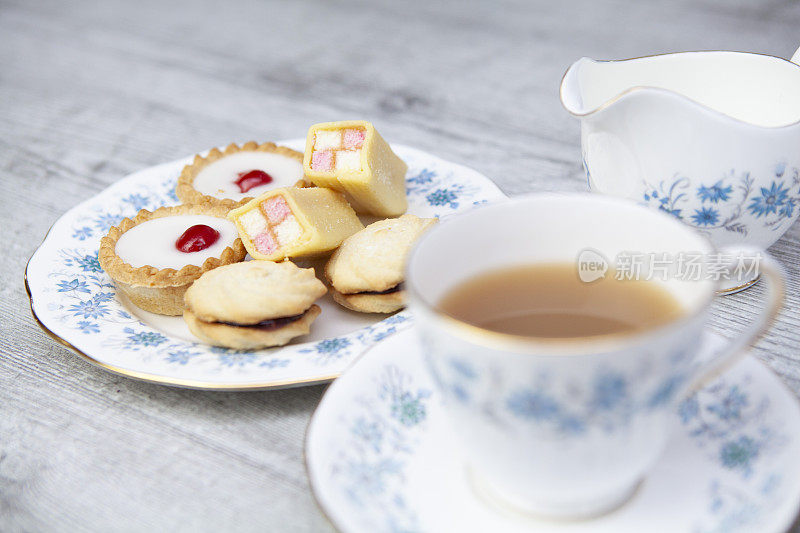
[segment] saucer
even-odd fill
[[[168,385],[215,390],[261,389],[304,385],[329,381],[337,377],[356,357],[388,335],[411,324],[408,312],[391,315],[354,313],[336,304],[329,294],[318,301],[323,313],[314,323],[310,334],[285,347],[258,351],[238,351],[201,344],[191,333],[182,318],[152,314],[135,307],[119,292],[100,266],[97,257],[100,240],[112,226],[144,209],[152,210],[164,205],[176,205],[175,184],[182,169],[194,156],[132,173],[89,200],[71,209],[55,222],[42,243],[29,261],[25,276],[33,316],[52,337],[99,367],[130,377]],[[490,179],[473,170],[410,147],[393,145],[393,149],[409,166],[407,177],[408,212],[423,217],[446,217],[482,204],[507,198]],[[278,143],[303,151],[305,138]]]
[[[675,413],[675,429],[662,458],[627,502],[610,513],[593,519],[556,521],[520,514],[477,496],[432,382],[424,366],[414,328],[394,334],[361,358],[329,388],[312,418],[306,436],[306,463],[313,493],[329,520],[342,532],[418,531],[423,532],[631,532],[782,532],[790,526],[800,506],[800,408],[796,399],[772,372],[752,357],[745,357],[721,377],[681,404]],[[725,344],[721,337],[707,332],[709,352]]]

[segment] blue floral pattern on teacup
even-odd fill
[[[629,425],[638,415],[668,407],[690,378],[692,353],[677,350],[666,362],[658,380],[646,380],[651,363],[623,370],[600,364],[592,371],[588,382],[580,375],[572,382],[554,379],[549,368],[544,368],[529,379],[519,382],[504,395],[496,394],[505,382],[515,379],[489,364],[478,368],[465,357],[454,352],[443,358],[427,355],[429,368],[446,401],[476,410],[500,428],[533,429],[550,439],[579,439],[592,429],[611,434]],[[650,383],[643,387],[640,383]]]

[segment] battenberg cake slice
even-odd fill
[[[319,254],[337,248],[344,239],[364,228],[353,209],[342,194],[329,189],[317,187],[302,188],[285,187],[268,191],[244,205],[229,212],[228,218],[235,223],[244,246],[253,258],[278,261],[288,258]]]
[[[382,138],[371,123],[366,121],[342,121],[316,124],[309,129],[304,157],[304,170],[306,177],[320,187],[330,188],[344,193],[350,203],[358,213],[387,217],[402,215],[407,209],[405,181],[407,166],[391,149],[387,142]]]

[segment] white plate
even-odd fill
[[[180,317],[165,317],[145,312],[133,306],[119,294],[99,265],[97,255],[100,240],[112,225],[144,208],[151,210],[161,206],[179,204],[174,192],[177,176],[192,157],[145,169],[126,177],[96,196],[68,211],[53,226],[26,267],[26,284],[34,317],[54,338],[101,367],[127,376],[170,385],[208,389],[259,389],[319,383],[336,378],[355,357],[391,333],[409,325],[409,314],[402,312],[391,316],[354,313],[341,308],[327,296],[319,303],[323,312],[313,325],[311,334],[284,348],[247,352],[216,348],[197,342]],[[478,172],[406,146],[392,147],[408,165],[407,182],[409,212],[424,217],[445,217],[481,204],[506,198],[493,182]],[[304,150],[304,139],[280,142],[298,150]]]
[[[675,415],[676,429],[661,460],[626,504],[605,516],[588,520],[554,522],[496,509],[472,491],[465,468],[433,384],[425,369],[414,329],[408,329],[387,339],[352,365],[347,372],[329,388],[313,416],[306,437],[306,460],[312,491],[331,522],[342,532],[541,532],[565,533],[750,532],[768,533],[785,531],[797,515],[800,493],[800,410],[796,399],[772,372],[752,357],[746,357],[722,377],[680,405]],[[719,337],[713,336],[710,346],[723,344]]]

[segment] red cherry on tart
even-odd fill
[[[234,182],[239,188],[241,193],[247,193],[252,188],[271,183],[274,179],[269,174],[261,170],[256,169],[248,172],[242,172],[238,174],[239,179]]]
[[[304,179],[303,162],[303,153],[272,143],[257,144],[253,141],[240,146],[232,143],[223,150],[214,148],[205,156],[196,156],[193,162],[183,168],[175,190],[178,197],[184,204],[207,204],[223,206],[230,209],[241,206],[270,189],[293,186]]]
[[[175,248],[184,253],[189,253],[201,251],[210,247],[220,238],[220,233],[210,226],[203,224],[198,224],[190,227],[179,237],[175,243]]]

